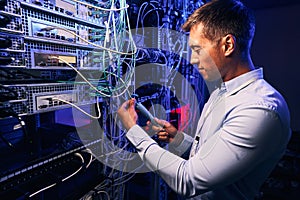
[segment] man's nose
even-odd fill
[[[190,63],[193,65],[195,64],[199,64],[199,58],[194,54],[196,53],[192,52],[191,57]]]

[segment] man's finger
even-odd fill
[[[160,133],[162,134],[158,135],[158,139],[162,141],[168,141],[169,139],[170,138],[168,133],[167,132],[163,132],[165,133]]]
[[[170,123],[167,121],[161,119],[155,118],[155,121],[159,124],[164,128],[168,127]]]
[[[168,132],[164,132],[166,131],[164,130],[160,131],[156,134],[159,136],[168,136],[170,134]]]

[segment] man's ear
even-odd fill
[[[236,39],[232,34],[228,34],[222,38],[222,49],[224,53],[224,56],[230,56],[234,51],[236,47]]]

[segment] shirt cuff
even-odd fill
[[[180,144],[175,146],[176,145],[172,145],[173,142],[172,142],[169,144],[172,148],[178,152],[184,153],[185,152],[188,150],[193,142],[193,138],[185,133],[184,132],[180,132],[176,135],[174,139],[174,140],[178,139],[176,137],[177,135],[179,136],[178,134],[182,134],[183,135],[183,139],[181,143]]]
[[[136,125],[135,125],[129,129],[126,135],[127,138],[138,150],[141,145],[143,142],[143,146],[147,146],[156,143],[140,126]]]

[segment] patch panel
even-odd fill
[[[1,193],[7,191],[23,184],[32,180],[34,180],[38,177],[40,178],[45,174],[51,173],[51,171],[55,171],[58,173],[57,169],[60,169],[60,173],[62,170],[62,168],[66,167],[70,162],[74,162],[74,160],[76,160],[76,157],[74,157],[74,153],[83,149],[83,147],[79,147],[77,148],[69,151],[63,154],[54,157],[44,161],[38,162],[37,163],[22,170],[16,172],[5,177],[2,177],[0,180],[1,185],[0,190]],[[17,179],[12,179],[14,177]],[[76,163],[78,164],[78,162],[75,162]]]

